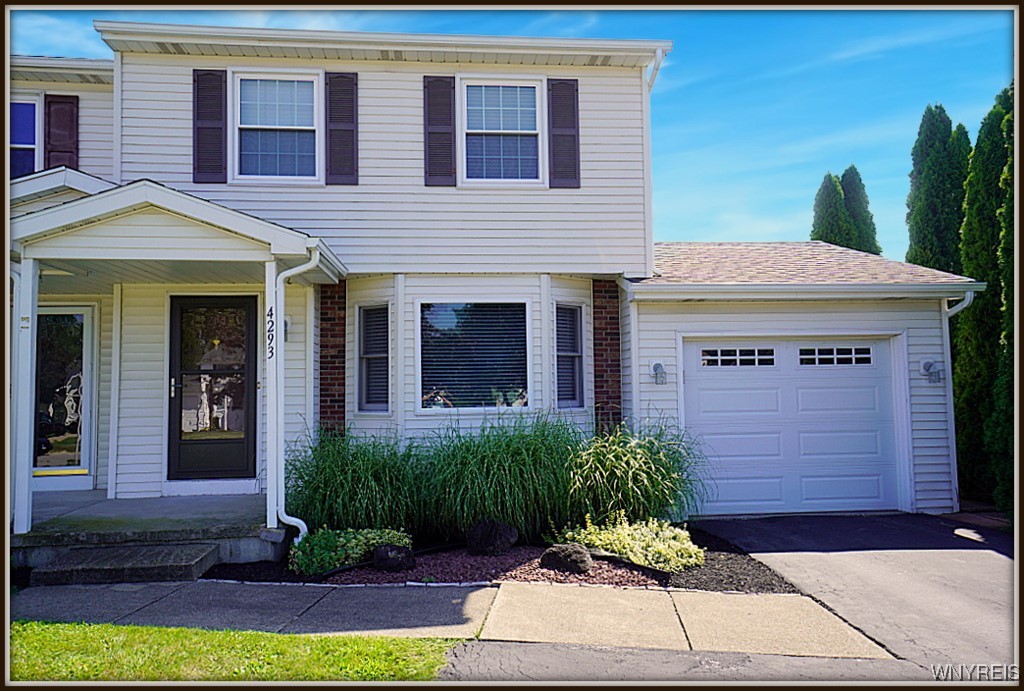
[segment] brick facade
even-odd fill
[[[598,430],[605,430],[619,423],[622,418],[621,385],[621,356],[619,287],[614,280],[600,280],[594,279],[592,283],[594,363],[595,420]]]
[[[345,429],[346,327],[346,282],[343,278],[337,285],[320,285],[319,315],[320,335],[320,381],[319,422],[321,426]]]

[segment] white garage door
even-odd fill
[[[709,495],[701,514],[728,514],[893,509],[898,505],[890,351],[887,341],[814,339],[729,341],[694,341],[684,340],[684,411],[687,430],[700,437],[710,461]]]

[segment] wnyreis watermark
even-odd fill
[[[1015,664],[991,664],[957,665],[950,664],[946,665],[930,665],[934,681],[1019,681],[1019,666]]]

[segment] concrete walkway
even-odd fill
[[[666,661],[641,670],[604,672],[600,678],[667,678],[695,666],[708,670],[699,660],[726,660],[752,678],[768,670],[785,671],[774,657],[818,658],[820,663],[797,664],[809,678],[832,679],[831,661],[859,671],[849,678],[908,678],[906,670],[882,648],[810,599],[799,595],[759,595],[548,584],[504,583],[499,586],[377,586],[351,587],[199,581],[195,582],[33,587],[11,597],[11,619],[250,630],[285,633],[470,638],[453,652],[446,678],[525,680],[550,668],[553,679],[591,679],[590,660],[608,656],[597,651],[615,649],[628,658]],[[534,656],[539,659],[512,670],[500,660]],[[565,664],[553,666],[552,651],[565,652]]]

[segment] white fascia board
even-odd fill
[[[720,285],[698,284],[665,284],[643,285],[624,280],[619,282],[631,300],[646,301],[676,301],[801,300],[867,300],[893,298],[908,298],[933,299],[961,297],[968,292],[985,290],[987,284],[974,282],[935,284],[920,283],[914,284],[812,284],[801,285],[755,284],[730,284]]]
[[[274,255],[307,255],[308,235],[283,227],[171,189],[148,180],[141,180],[94,195],[15,218],[11,222],[11,239],[27,242],[55,233],[61,233],[114,215],[118,215],[150,206],[166,210],[203,224],[214,226],[269,245]]]
[[[306,244],[309,250],[316,248],[320,250],[320,263],[318,268],[331,278],[335,280],[346,277],[349,272],[347,267],[335,254],[322,238],[318,238],[308,237]]]
[[[22,202],[58,193],[66,189],[72,189],[90,195],[109,190],[115,188],[115,184],[97,177],[61,166],[56,168],[38,172],[15,180],[10,183],[10,200],[13,205]]]
[[[98,20],[92,23],[105,42],[116,41],[154,41],[199,44],[306,47],[337,49],[357,48],[363,50],[414,50],[458,52],[504,52],[571,55],[600,53],[608,55],[648,57],[652,62],[660,49],[664,54],[672,50],[673,42],[666,40],[649,40],[550,38],[369,32],[349,32],[201,26],[103,21]]]

